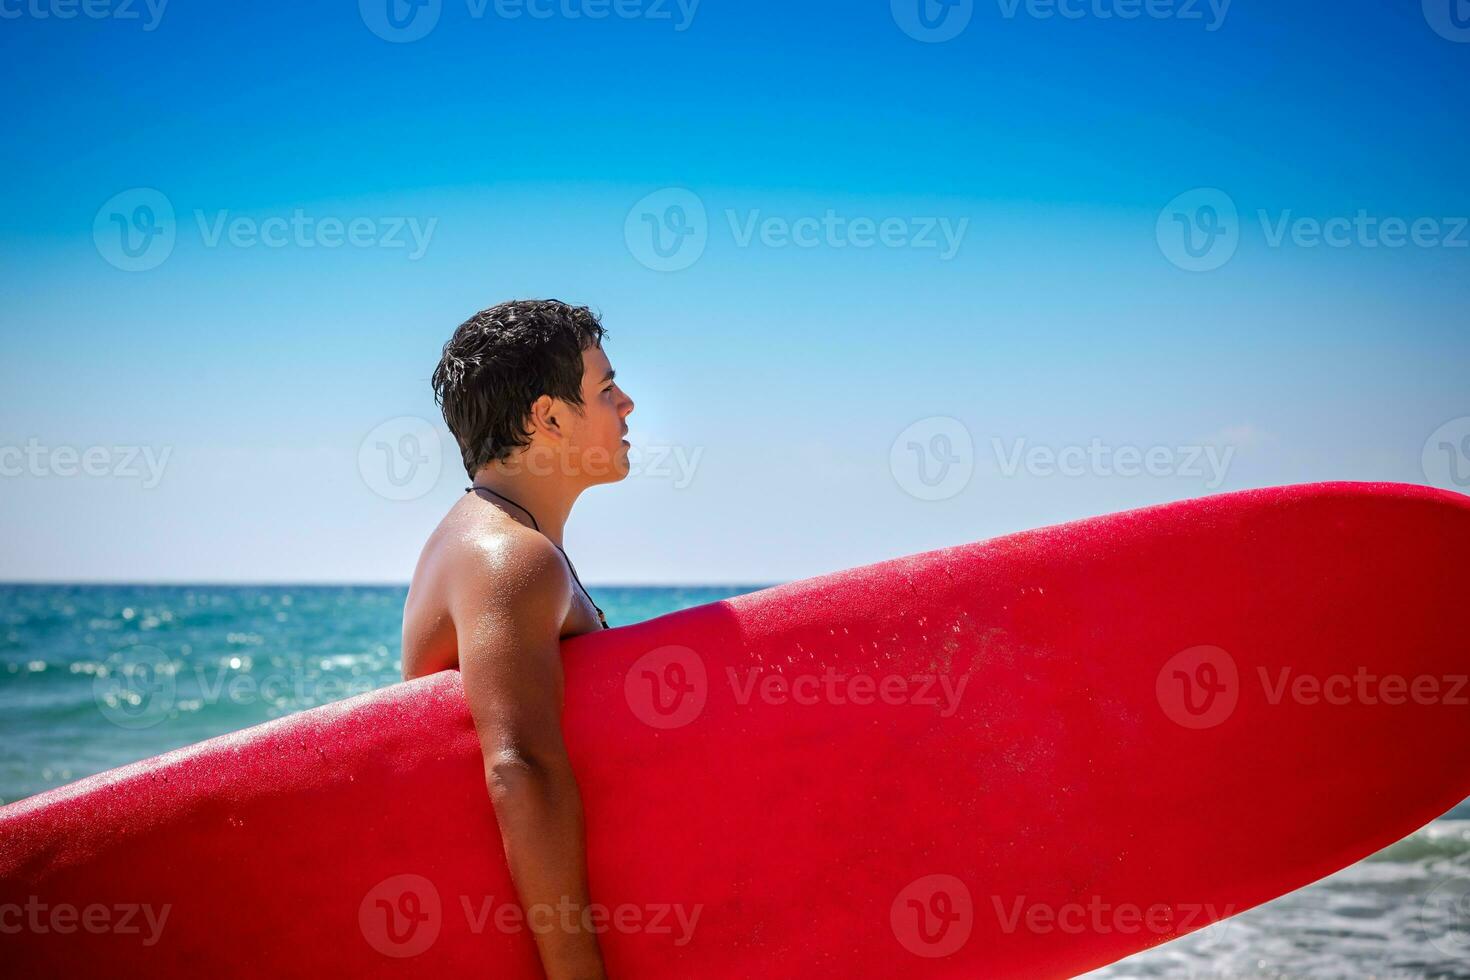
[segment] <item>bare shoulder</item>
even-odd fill
[[[563,560],[553,544],[541,533],[512,522],[466,534],[459,543],[451,560],[463,576],[457,598],[471,613],[484,608],[520,607],[529,603],[565,611],[571,592]]]
[[[452,512],[431,535],[422,552],[405,602],[403,637],[403,675],[409,678],[443,669],[458,667],[462,650],[473,645],[465,642],[488,630],[509,630],[524,636],[549,632],[553,638],[559,635],[572,601],[571,587],[561,555],[546,537],[509,519],[480,519]]]

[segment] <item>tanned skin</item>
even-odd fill
[[[574,581],[561,552],[563,530],[575,500],[589,486],[623,480],[629,470],[625,419],[635,405],[613,380],[612,367],[600,346],[584,350],[580,408],[543,394],[532,406],[526,425],[532,441],[508,459],[484,465],[472,479],[530,509],[541,531],[532,530],[530,516],[489,494],[465,493],[431,534],[416,567],[405,606],[402,649],[403,677],[410,679],[446,669],[459,669],[481,744],[487,785],[499,825],[507,860],[523,910],[569,901],[579,911],[589,907],[583,810],[562,736],[563,678],[559,641],[601,628],[595,610]],[[535,936],[547,980],[593,980],[606,977],[595,933],[542,926]],[[561,921],[545,914],[530,922]]]

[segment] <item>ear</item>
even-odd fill
[[[560,438],[563,434],[560,422],[557,417],[557,413],[563,411],[565,407],[562,403],[548,395],[542,395],[533,402],[530,410],[529,417],[530,426],[533,431],[541,431],[553,438]]]

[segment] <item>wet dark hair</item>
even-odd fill
[[[586,307],[575,307],[554,299],[509,301],[481,311],[460,325],[445,346],[431,382],[446,423],[460,446],[464,466],[471,479],[483,465],[506,458],[513,450],[529,444],[530,433],[525,425],[532,403],[544,394],[581,407],[582,351],[601,344],[605,331],[596,315]]]

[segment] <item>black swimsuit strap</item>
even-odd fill
[[[610,628],[605,615],[580,580],[574,566],[566,552],[556,542],[551,542],[562,555],[567,564],[576,583],[596,611],[603,630]],[[505,496],[489,488],[477,484],[466,488],[465,492],[482,491],[493,495],[523,511],[531,520],[533,529],[541,533],[537,522],[534,516],[528,509]]]

